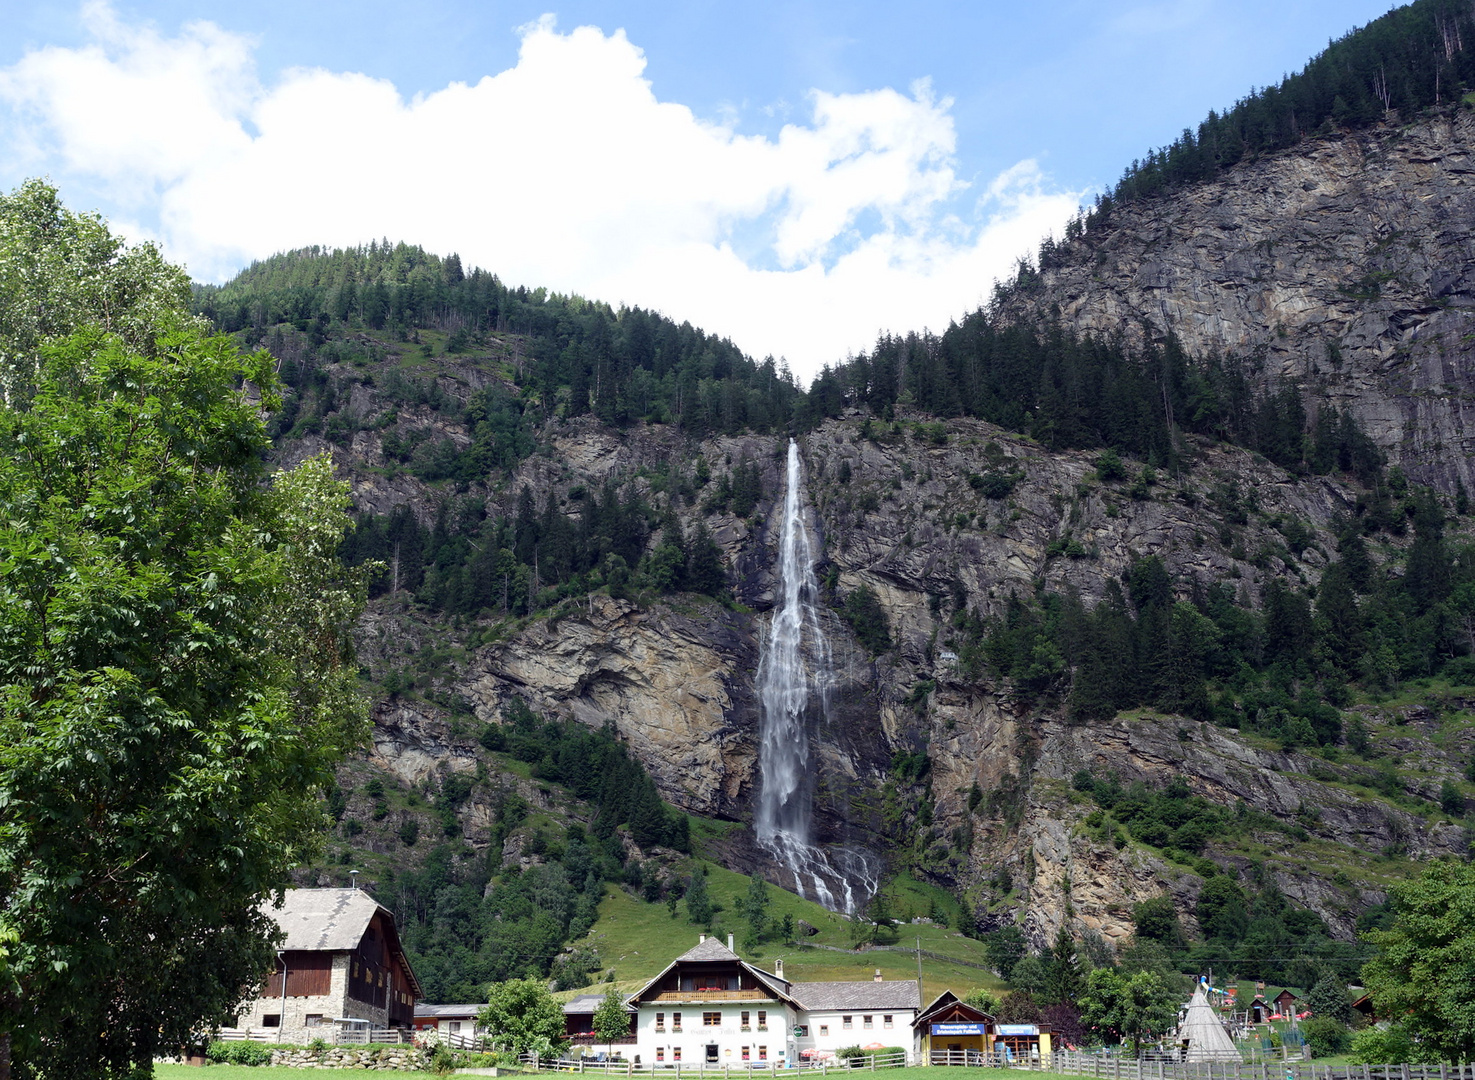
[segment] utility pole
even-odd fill
[[[919,995],[919,1007],[925,1006],[926,1003],[922,996],[923,975],[922,974],[922,954],[920,946],[920,935],[916,939],[916,948],[917,968]]]

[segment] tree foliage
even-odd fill
[[[1128,974],[1108,968],[1097,968],[1087,978],[1086,990],[1080,1001],[1083,1022],[1130,1044],[1132,1056],[1136,1055],[1142,1042],[1167,1031],[1176,1018],[1177,1002],[1172,992],[1157,974],[1145,971]]]
[[[186,1043],[201,1026],[230,1022],[238,1004],[272,967],[274,923],[261,906],[314,845],[323,820],[318,798],[341,754],[362,739],[365,717],[348,638],[362,590],[336,557],[348,496],[325,457],[269,477],[261,406],[274,406],[277,386],[268,355],[243,355],[229,339],[207,337],[180,307],[182,275],[147,249],[124,250],[98,220],[70,215],[46,186],[32,183],[0,204],[0,308],[33,303],[48,314],[2,329],[7,398],[0,412],[0,931],[17,935],[6,964],[26,1008],[0,1017],[15,1041],[19,1076],[121,1076]]]
[[[1294,386],[1260,387],[1253,363],[1230,357],[1190,357],[1173,337],[1135,352],[1120,342],[1083,337],[1056,322],[980,309],[939,335],[883,336],[872,349],[824,371],[810,384],[807,412],[812,420],[841,415],[858,404],[889,420],[902,403],[940,417],[973,416],[1029,436],[1051,450],[1106,448],[1138,458],[1157,468],[1183,464],[1182,433],[1187,432],[1256,450],[1292,472],[1350,473],[1366,484],[1374,483],[1382,464],[1381,453],[1351,417],[1327,406],[1312,420]],[[984,497],[1004,498],[1019,478],[1002,455],[969,482]],[[1102,481],[1123,480],[1120,456],[1104,457]],[[947,433],[941,423],[916,423],[913,435],[929,441]],[[903,427],[895,422],[890,437],[901,438]]]
[[[559,407],[568,417],[591,414],[608,423],[671,422],[697,437],[714,432],[782,430],[803,398],[786,365],[770,357],[754,362],[730,342],[641,308],[622,308],[541,289],[508,286],[483,268],[464,269],[456,256],[441,258],[414,246],[385,241],[351,249],[304,248],[257,262],[225,286],[198,288],[195,307],[222,329],[268,345],[290,344],[294,370],[283,375],[303,402],[291,424],[323,425],[326,400],[338,390],[326,370],[337,359],[363,355],[354,335],[370,331],[404,338],[423,329],[445,334],[445,350],[452,355],[473,351],[501,353],[503,333],[526,337],[526,352],[518,351],[512,365],[524,397],[514,405],[519,415],[528,401],[545,417]]]
[[[593,1029],[600,1038],[609,1042],[626,1036],[630,1029],[630,1014],[626,1008],[624,994],[612,985],[600,1003],[593,1016]]]
[[[499,1048],[516,1053],[534,1053],[547,1057],[566,1046],[563,1010],[540,979],[511,979],[487,987],[487,1005],[478,1013],[477,1025],[488,1033]]]
[[[1380,1016],[1391,1017],[1437,1060],[1463,1063],[1475,1060],[1475,865],[1441,861],[1428,866],[1418,877],[1391,887],[1395,918],[1390,928],[1368,932],[1365,937],[1379,952],[1363,968],[1363,979]]]

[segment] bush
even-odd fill
[[[269,1046],[247,1040],[237,1041],[215,1041],[210,1044],[206,1052],[207,1060],[213,1063],[255,1067],[270,1065],[272,1050]]]
[[[890,1046],[872,1050],[868,1050],[858,1046],[850,1046],[836,1051],[837,1059],[847,1063],[849,1068],[868,1068],[871,1063],[870,1059],[874,1056],[883,1058],[892,1055],[902,1054],[904,1063],[906,1051],[904,1047],[896,1046]]]
[[[1414,1058],[1414,1044],[1407,1032],[1397,1027],[1372,1027],[1361,1031],[1352,1036],[1350,1061],[1354,1064],[1402,1064],[1411,1062]]]
[[[1313,1017],[1302,1024],[1302,1031],[1314,1057],[1326,1057],[1344,1053],[1351,1044],[1352,1036],[1348,1028],[1339,1021],[1330,1017]]]

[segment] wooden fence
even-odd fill
[[[404,1029],[371,1029],[365,1026],[355,1026],[338,1029],[329,1024],[324,1024],[310,1030],[331,1045],[394,1044],[411,1043],[417,1033]],[[222,1041],[239,1041],[246,1040],[265,1043],[281,1043],[281,1028],[232,1029],[228,1028],[220,1030],[215,1037]],[[294,1040],[281,1045],[291,1046],[303,1044]]]
[[[596,1062],[588,1058],[548,1060],[541,1060],[532,1055],[523,1055],[521,1060],[536,1070],[621,1076],[656,1075],[674,1080],[683,1076],[701,1077],[706,1080],[763,1077],[778,1069],[790,1074],[797,1072],[825,1075],[852,1070],[872,1071],[908,1065],[907,1054],[894,1052],[890,1054],[873,1054],[842,1060],[831,1059],[814,1062],[803,1061],[791,1063],[781,1060],[766,1062],[752,1061],[736,1064],[719,1064],[664,1062]]]
[[[1475,1080],[1475,1065],[1351,1065],[1347,1064],[1325,1065],[1310,1061],[1288,1060],[1284,1061],[1264,1060],[1244,1062],[1179,1062],[1163,1060],[1139,1060],[1066,1052],[1046,1056],[1046,1062],[1021,1062],[1017,1065],[1107,1080]]]

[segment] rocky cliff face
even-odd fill
[[[1037,943],[1048,941],[1067,914],[1110,940],[1128,935],[1132,903],[1168,892],[1188,916],[1202,878],[1138,844],[1118,848],[1081,824],[1091,807],[1068,783],[1082,767],[1159,787],[1174,775],[1217,804],[1245,806],[1305,829],[1304,843],[1272,830],[1257,838],[1258,854],[1285,891],[1347,934],[1361,909],[1381,897],[1382,872],[1356,872],[1352,851],[1428,855],[1463,851],[1463,830],[1358,790],[1368,769],[1270,748],[1222,729],[1172,717],[1138,715],[1087,728],[1067,726],[1051,708],[1020,703],[1006,687],[960,670],[940,597],[964,595],[976,611],[998,612],[1011,592],[1073,588],[1091,601],[1138,556],[1157,554],[1184,582],[1230,581],[1251,598],[1274,576],[1314,583],[1333,550],[1332,521],[1350,509],[1354,494],[1328,478],[1295,480],[1249,453],[1197,445],[1192,470],[1135,493],[1097,478],[1090,453],[1051,453],[980,421],[949,421],[944,445],[910,437],[866,438],[859,416],[825,424],[802,440],[827,575],[838,595],[869,585],[889,615],[896,648],[872,658],[836,615],[829,618],[836,678],[835,710],[814,739],[820,836],[900,853],[920,873],[965,895],[986,923],[1021,920]],[[661,426],[615,433],[587,419],[548,427],[550,453],[526,460],[496,497],[510,501],[523,482],[555,497],[613,475],[630,477],[661,455],[704,456],[717,475],[746,461],[761,466],[765,497],[747,520],[672,503],[690,527],[700,516],[723,548],[737,603],[728,607],[698,596],[622,599],[596,594],[539,617],[507,624],[498,640],[458,653],[440,680],[484,722],[497,722],[511,693],[544,712],[616,728],[671,802],[691,812],[740,822],[750,819],[758,777],[755,672],[774,588],[783,441],[748,436],[686,445]],[[450,717],[432,701],[397,701],[377,713],[376,759],[413,783],[475,768],[475,745],[450,733]],[[464,633],[429,623],[400,597],[378,601],[361,634],[362,656],[378,671],[431,647],[466,645]],[[1412,784],[1409,805],[1458,773],[1453,762],[1469,748],[1413,726],[1399,731],[1415,739],[1431,770],[1423,786]],[[894,782],[892,758],[926,747],[931,763],[930,793]],[[1019,477],[1010,497],[988,500],[968,483],[984,465]],[[774,871],[738,830],[723,841],[722,856],[738,868]],[[472,840],[491,827],[490,810],[473,797],[463,814]],[[395,502],[395,486],[367,476],[358,487],[365,498]],[[1282,533],[1293,520],[1307,530],[1296,555]],[[1242,851],[1216,856],[1233,870],[1249,864]],[[1400,720],[1372,710],[1366,720],[1376,730]],[[970,810],[974,785],[989,798]],[[1001,868],[1014,884],[999,888]]]
[[[1292,150],[1240,165],[1219,180],[1116,208],[1107,225],[1070,244],[1041,274],[1040,287],[1015,295],[1004,312],[1057,313],[1068,324],[1105,337],[1159,338],[1174,332],[1193,355],[1229,354],[1245,358],[1262,379],[1298,383],[1308,394],[1351,410],[1410,475],[1452,491],[1457,481],[1475,491],[1470,462],[1475,439],[1471,358],[1475,315],[1475,113],[1461,108],[1438,117],[1310,141]]]

